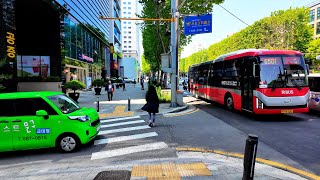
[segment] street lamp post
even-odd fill
[[[171,68],[172,69],[171,76],[171,107],[177,107],[177,97],[176,93],[177,87],[177,81],[178,75],[177,77],[178,69],[177,71],[178,52],[178,35],[177,37],[178,29],[178,19],[179,15],[178,8],[178,1],[180,0],[171,0],[171,11],[173,20],[171,23]]]

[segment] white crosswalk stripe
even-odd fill
[[[105,144],[107,144],[117,142],[132,140],[145,138],[150,137],[158,136],[159,135],[155,132],[153,132],[149,133],[138,134],[127,136],[123,136],[111,138],[96,140],[94,141],[94,145]]]
[[[135,121],[131,121],[119,123],[109,124],[100,126],[102,127],[100,128],[105,128],[118,126],[127,125],[134,124],[143,123],[146,121],[142,120],[139,120]]]
[[[145,121],[140,119],[139,120],[140,116],[131,116],[133,117],[128,117],[112,119],[102,120],[101,123],[101,131],[97,134],[101,137],[94,141],[94,145],[98,146],[105,145],[106,149],[101,151],[92,153],[91,160],[101,159],[125,155],[129,155],[129,154],[159,149],[168,148],[167,144],[163,142],[154,142],[150,143],[150,140],[152,141],[152,137],[158,136],[157,132],[150,132],[150,127],[147,125],[142,125],[138,126],[134,124],[145,123]],[[124,144],[116,144],[115,147],[124,146],[116,149],[108,150],[108,148],[113,147],[112,143],[118,143],[120,142]],[[125,147],[127,145],[127,141],[134,141],[134,143],[134,144],[139,143],[135,146]],[[132,125],[131,127],[117,128],[117,126],[121,126],[123,125]],[[127,132],[131,135],[123,135],[124,132]],[[131,133],[137,131],[140,133],[133,134]],[[144,130],[149,130],[143,133],[140,132]],[[120,133],[121,135],[117,137],[117,133]],[[142,140],[148,138],[148,140],[144,141]],[[143,143],[149,142],[147,145]],[[107,137],[112,134],[110,138]],[[122,120],[124,122],[118,122]],[[104,129],[108,127],[110,129]],[[141,140],[139,141],[135,141],[133,140]]]
[[[108,130],[101,131],[97,134],[99,135],[103,135],[115,133],[122,132],[132,131],[137,130],[147,129],[151,128],[147,125],[142,125],[144,126],[137,126],[133,127],[123,128]]]
[[[157,143],[151,143],[143,145],[127,147],[125,148],[116,149],[112,150],[99,152],[93,153],[92,154],[91,160],[101,159],[103,158],[107,158],[124,155],[140,152],[155,150],[159,149],[168,148],[167,144],[163,142],[159,142]]]
[[[131,117],[116,118],[114,119],[101,120],[101,123],[112,122],[118,121],[122,121],[127,120],[140,118],[140,116],[133,116]]]

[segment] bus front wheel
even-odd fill
[[[228,110],[233,110],[234,108],[234,102],[232,97],[231,94],[227,93],[229,94],[226,94],[225,99],[225,106],[226,106]]]

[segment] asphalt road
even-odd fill
[[[266,116],[266,115],[255,117],[238,112],[230,112],[220,105],[203,103],[203,104],[195,105],[203,111],[198,114],[205,112],[218,119],[226,123],[232,127],[246,134],[254,134],[259,136],[259,144],[263,143],[271,149],[287,157],[319,175],[320,173],[320,119],[318,111],[306,114],[280,115]],[[279,161],[276,154],[271,155],[267,151],[265,155],[265,149],[259,145],[258,150],[258,156],[268,158],[275,161]],[[231,147],[223,145],[223,149],[237,151],[237,148],[232,148],[233,144],[230,144]],[[200,124],[207,124],[203,118],[198,118]],[[217,148],[217,146],[212,146],[212,148]]]

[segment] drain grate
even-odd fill
[[[130,180],[131,174],[131,172],[129,171],[103,171],[99,173],[98,173],[96,177],[95,176],[94,180]]]

